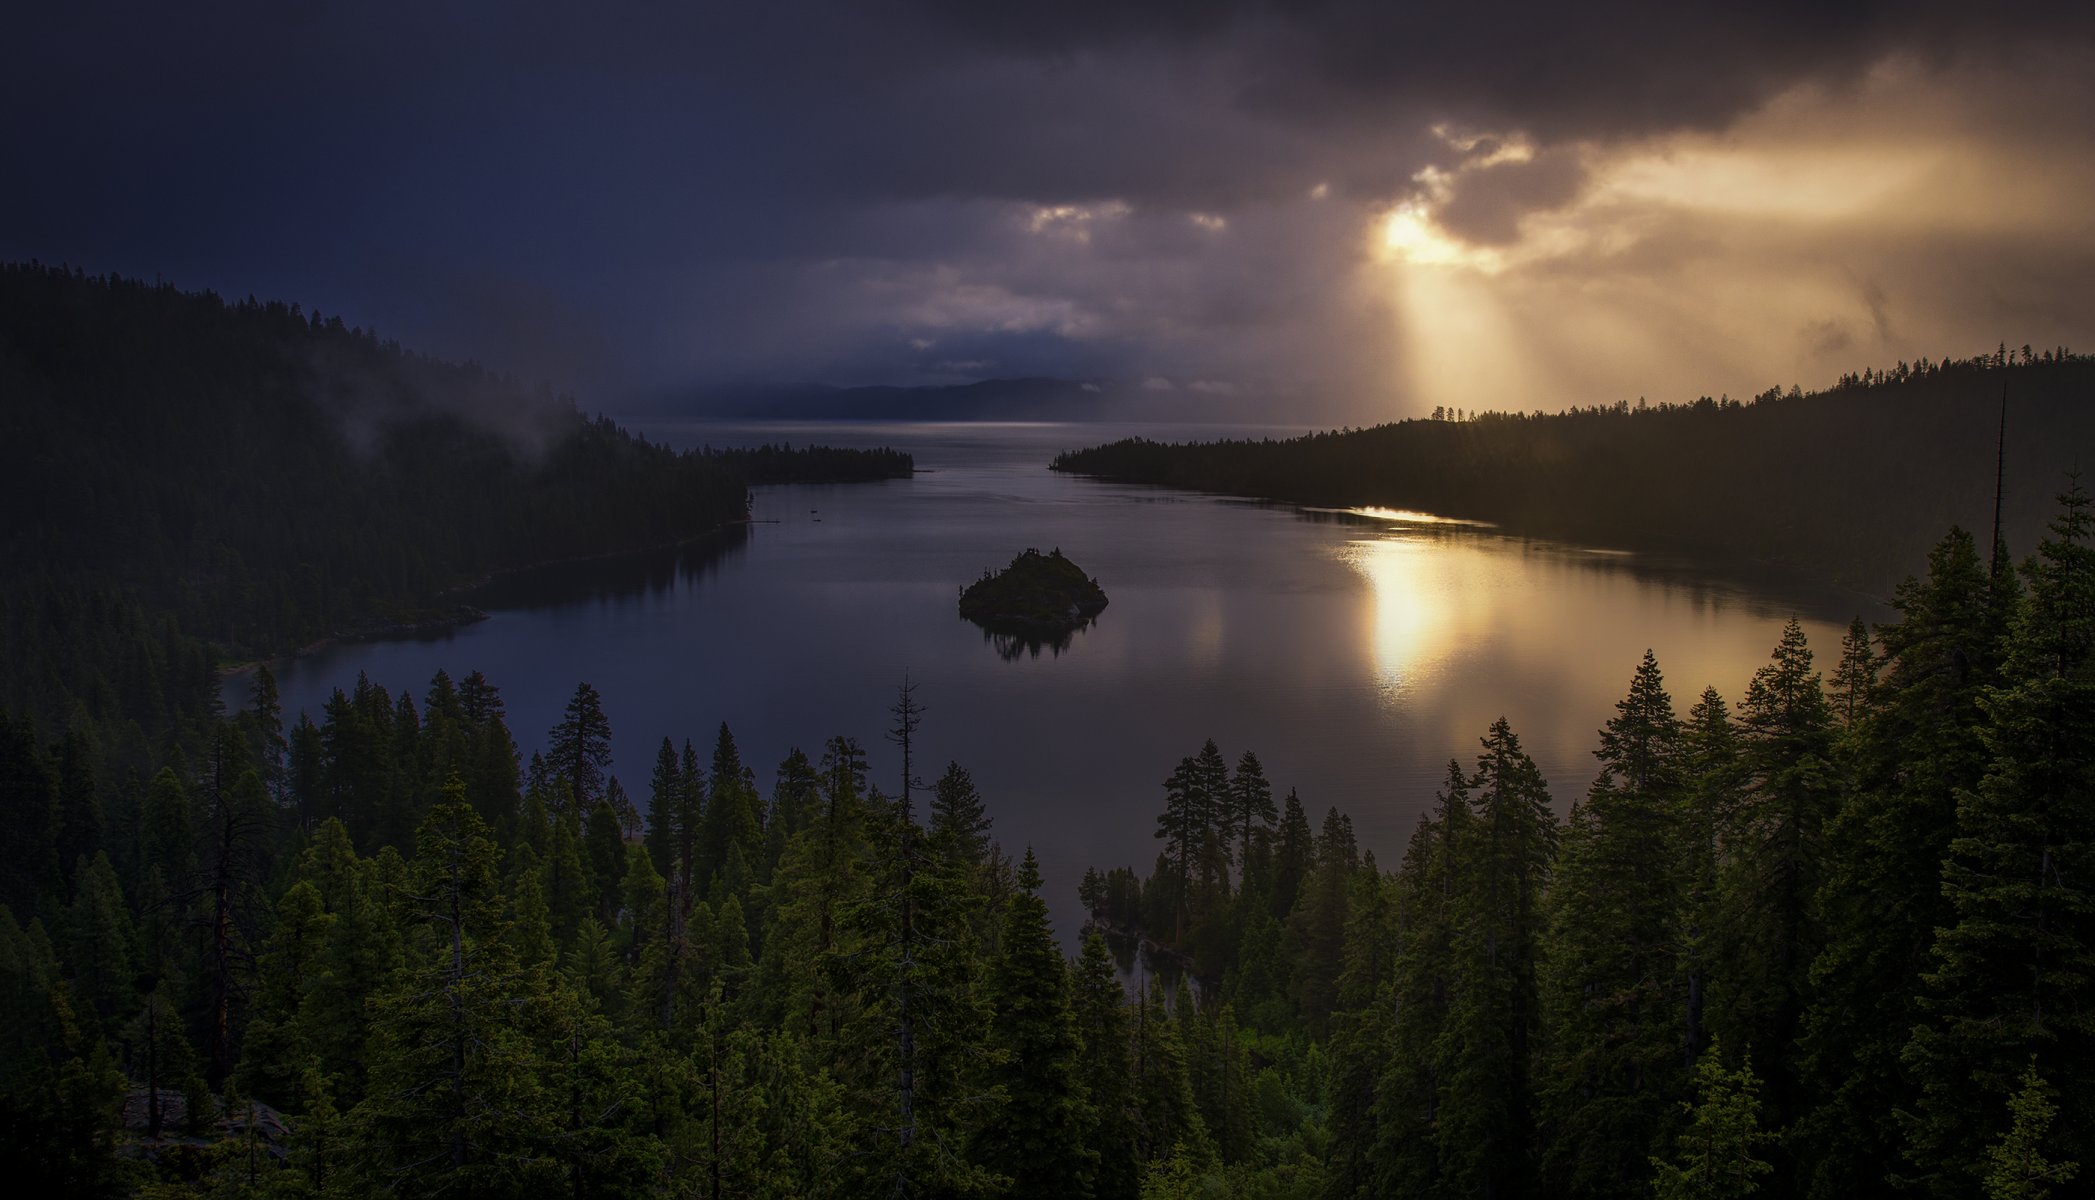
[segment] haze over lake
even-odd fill
[[[419,701],[435,671],[483,671],[501,690],[523,753],[539,748],[579,680],[596,685],[615,733],[616,773],[642,806],[661,737],[693,740],[704,758],[724,720],[768,795],[773,767],[796,744],[815,758],[830,735],[853,735],[869,750],[876,785],[896,790],[900,757],[883,737],[898,684],[908,675],[926,712],[916,770],[927,784],[955,757],[975,775],[1007,852],[1036,849],[1059,932],[1068,940],[1082,919],[1074,887],[1086,866],[1132,865],[1145,875],[1165,775],[1212,736],[1230,760],[1255,750],[1280,796],[1297,788],[1314,825],[1331,805],[1350,814],[1362,843],[1389,869],[1455,756],[1470,766],[1485,727],[1503,713],[1547,776],[1561,813],[1593,778],[1595,739],[1647,646],[1656,652],[1678,711],[1713,683],[1734,706],[1794,613],[1826,669],[1849,618],[1885,616],[1865,600],[1779,580],[1739,581],[1647,555],[1529,540],[1420,514],[1302,510],[1054,475],[1043,466],[1055,451],[1123,436],[1184,437],[1187,431],[1126,426],[638,423],[636,429],[677,446],[760,444],[892,445],[916,455],[917,477],[887,483],[759,488],[749,529],[676,554],[561,568],[503,581],[477,599],[490,619],[434,637],[335,645],[277,668],[288,722],[364,674]],[[1064,650],[1009,658],[955,612],[958,588],[1027,547],[1060,548],[1105,586],[1111,606]],[[226,682],[227,705],[244,704],[247,679]],[[1201,428],[1197,437],[1291,432]]]

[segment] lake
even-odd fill
[[[953,759],[972,771],[1007,851],[1036,850],[1057,926],[1067,940],[1082,918],[1075,886],[1087,865],[1151,867],[1164,777],[1211,737],[1230,759],[1255,750],[1280,796],[1296,788],[1316,825],[1330,805],[1350,813],[1362,844],[1390,869],[1454,757],[1471,765],[1485,728],[1503,713],[1548,778],[1560,812],[1592,781],[1596,736],[1649,646],[1682,713],[1708,683],[1735,706],[1792,614],[1801,618],[1823,670],[1833,665],[1847,620],[1887,615],[1866,600],[1789,581],[1725,575],[1655,556],[1526,539],[1421,514],[1300,509],[1059,476],[1044,469],[1055,451],[1126,436],[1183,437],[1189,432],[1136,426],[634,422],[629,426],[672,445],[888,444],[916,455],[917,477],[874,484],[762,487],[746,531],[674,554],[565,567],[505,580],[476,599],[490,619],[435,636],[330,646],[278,668],[287,721],[365,673],[391,690],[423,694],[433,673],[483,671],[501,690],[523,753],[539,748],[580,680],[599,689],[615,736],[616,772],[641,804],[660,738],[691,739],[705,758],[724,720],[767,791],[772,769],[793,745],[818,758],[824,740],[841,732],[866,745],[877,784],[895,790],[900,756],[882,737],[905,676],[926,711],[916,750],[917,773],[929,782]],[[1104,585],[1110,607],[1062,651],[1011,652],[956,615],[957,590],[1026,548],[1061,549]],[[1200,438],[1298,431],[1200,428]],[[247,680],[227,681],[227,704],[244,703]]]

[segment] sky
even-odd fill
[[[2013,345],[2095,345],[2095,7],[2082,3],[1582,3],[1164,0],[607,3],[106,4],[21,5],[0,44],[0,254],[301,303],[444,356],[475,358],[612,411],[678,405],[706,389],[747,383],[916,384],[1049,375],[1302,420],[1387,420],[1450,406],[1524,410],[1829,384],[1840,372]]]

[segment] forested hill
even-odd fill
[[[1609,545],[1671,550],[1732,562],[1755,560],[1791,565],[1833,582],[1884,597],[1952,523],[1990,537],[2001,397],[2007,390],[2005,531],[2008,548],[2024,554],[2037,543],[2068,471],[2095,464],[2095,359],[2062,351],[2004,350],[1958,362],[1905,364],[1881,374],[1872,370],[1817,393],[1770,391],[1750,402],[1709,399],[1678,405],[1620,405],[1552,414],[1484,413],[1464,419],[1425,419],[1278,441],[1165,444],[1136,439],[1060,455],[1053,469],[1104,478],[1314,504],[1396,506],[1499,523],[1513,531]]]
[[[0,704],[49,731],[86,725],[129,742],[155,738],[208,710],[215,656],[274,654],[347,629],[423,616],[444,590],[506,568],[676,543],[747,517],[746,485],[776,477],[865,477],[909,473],[908,457],[884,452],[794,451],[677,453],[580,414],[571,402],[478,367],[436,361],[315,311],[33,265],[0,267],[0,507],[10,515],[0,530]]]
[[[2078,491],[2020,570],[1993,569],[1967,532],[1944,537],[1883,622],[1814,648],[1793,620],[1744,690],[1727,697],[1644,656],[1596,740],[1596,777],[1579,797],[1555,796],[1505,718],[1455,758],[1401,855],[1377,862],[1342,811],[1208,741],[1169,772],[1159,745],[1156,832],[1116,846],[1078,888],[1097,925],[1149,939],[1134,998],[1123,983],[1137,946],[1090,929],[1074,963],[1059,950],[1039,872],[958,761],[927,786],[913,776],[929,710],[905,682],[890,710],[900,770],[883,791],[859,739],[842,733],[769,765],[745,759],[726,725],[659,742],[631,793],[608,771],[615,737],[602,697],[586,681],[525,761],[491,680],[437,673],[419,696],[362,681],[289,727],[262,672],[249,704],[216,725],[208,756],[173,755],[142,784],[114,784],[63,743],[48,752],[0,719],[0,1174],[22,1195],[153,1200],[597,1200],[964,1198],[975,1200],[1333,1200],[2085,1197],[2095,1140],[2095,519]],[[1189,958],[1202,986],[1171,986],[1154,970]]]

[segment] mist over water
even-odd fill
[[[916,454],[917,478],[883,483],[759,488],[750,527],[674,554],[545,570],[503,581],[477,599],[491,619],[435,637],[333,646],[278,669],[287,721],[302,709],[318,720],[327,695],[359,675],[420,700],[434,671],[483,672],[499,687],[524,754],[541,746],[579,680],[602,692],[622,783],[644,804],[655,748],[665,734],[707,755],[724,720],[767,795],[774,766],[795,745],[817,758],[830,735],[858,737],[883,791],[899,788],[899,755],[883,736],[898,684],[908,675],[926,712],[914,757],[926,785],[954,759],[973,772],[1007,852],[1037,851],[1057,929],[1068,940],[1082,921],[1075,886],[1087,865],[1152,867],[1163,778],[1211,736],[1232,762],[1246,748],[1258,753],[1279,797],[1296,788],[1315,825],[1330,805],[1350,813],[1362,845],[1390,869],[1454,757],[1469,767],[1488,724],[1503,713],[1547,776],[1561,813],[1593,778],[1595,737],[1649,646],[1682,713],[1710,683],[1735,707],[1792,614],[1801,618],[1822,669],[1831,666],[1848,619],[1886,615],[1855,598],[1773,579],[1754,581],[1612,548],[1533,541],[1419,514],[1306,510],[1057,476],[1044,468],[1055,451],[1124,436],[1183,437],[1187,431],[1139,426],[658,423],[639,430],[676,446],[776,443],[893,446]],[[1104,585],[1111,605],[1063,650],[1010,656],[955,611],[958,588],[1026,548],[1060,549]],[[227,704],[244,703],[246,679],[227,681]],[[1200,437],[1296,431],[1204,428]]]

